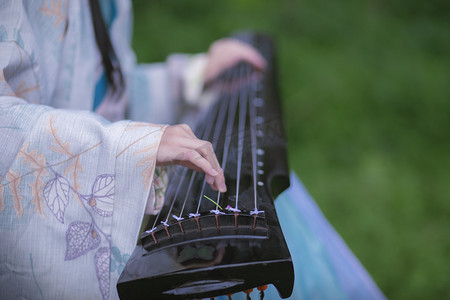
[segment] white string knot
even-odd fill
[[[189,213],[189,217],[192,218],[196,218],[202,216],[198,213]]]
[[[150,234],[156,230],[156,227],[153,228],[149,230],[146,230],[145,233]]]
[[[226,208],[228,209],[226,210],[231,211],[235,213],[237,212],[241,212],[242,211],[237,208],[229,207]]]
[[[264,213],[264,211],[261,211],[257,210],[257,208],[254,209],[256,210],[251,211],[250,214],[251,215],[257,215],[261,213]]]
[[[166,221],[161,221],[161,222],[165,227],[169,227],[169,226],[167,219]]]
[[[210,210],[210,213],[213,213],[217,215],[222,215],[226,214],[222,212],[216,209],[217,210]]]
[[[184,220],[184,218],[183,217],[179,217],[175,215],[172,215],[172,217],[176,219],[178,222]]]

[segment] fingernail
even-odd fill
[[[227,190],[225,183],[222,183],[220,186],[220,192],[225,193]]]
[[[219,173],[214,169],[212,169],[210,173],[210,175],[215,176],[217,176]]]

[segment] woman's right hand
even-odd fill
[[[157,166],[161,166],[177,164],[182,165],[199,172],[204,172],[207,183],[215,190],[222,192],[226,192],[225,178],[222,170],[218,162],[211,143],[197,138],[189,126],[185,124],[168,126],[162,137],[158,150],[156,162]]]

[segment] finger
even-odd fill
[[[222,171],[220,171],[218,176],[215,177],[214,185],[221,193],[225,193],[227,190],[227,188],[225,182],[225,178]]]
[[[214,177],[211,176],[207,174],[205,174],[205,180],[214,190],[218,190],[217,189],[214,185],[214,181],[215,181]]]
[[[221,55],[228,55],[230,59],[227,63],[233,65],[240,61],[244,61],[248,62],[257,68],[261,70],[266,67],[266,61],[264,57],[253,47],[241,41],[232,38],[230,39],[225,39],[215,47],[217,49],[216,52]],[[226,61],[224,58],[222,62]]]
[[[191,149],[186,151],[184,156],[184,160],[189,162],[196,167],[200,169],[205,173],[213,177],[220,175],[218,171],[214,169],[210,162],[201,155],[196,151]]]
[[[222,170],[219,168],[220,172],[216,171],[206,159],[197,152],[193,151],[189,151],[186,155],[186,159],[192,164],[196,167],[201,169],[206,174],[205,178],[208,184],[215,190],[222,192],[226,192],[227,189],[225,183],[225,178]]]
[[[218,191],[225,193],[227,190],[225,183],[225,180],[221,172],[219,175],[214,177],[206,173],[205,176],[205,181],[210,185],[213,190]],[[193,164],[189,162],[185,161],[181,162],[178,163],[178,164],[189,168],[198,172],[204,172],[204,170]]]
[[[249,63],[258,69],[261,70],[265,69],[267,63],[266,62],[265,58],[255,49],[254,48],[242,43],[237,46],[238,50],[236,50],[236,54],[235,59],[237,59],[238,60],[233,63],[236,63],[242,60],[247,62]]]
[[[211,142],[207,141],[201,141],[200,139],[200,144],[202,145],[194,150],[196,150],[205,158],[209,161],[214,168],[218,171],[220,170],[220,166],[216,156],[215,153],[214,149]]]
[[[226,192],[227,189],[225,183],[225,179],[223,173],[223,171],[220,166],[216,156],[211,142],[198,140],[194,142],[192,141],[185,141],[192,144],[201,144],[202,146],[195,149],[201,156],[208,161],[212,168],[218,172],[217,176],[212,177],[207,174],[206,176],[206,180],[211,186],[214,190],[218,190],[221,192]]]
[[[189,138],[182,138],[178,140],[179,144],[188,149],[197,151],[201,156],[207,160],[208,160],[211,165],[216,171],[220,171],[220,165],[215,154],[212,144],[208,141],[204,141],[196,138],[195,139]]]
[[[211,142],[201,140],[194,137],[195,138],[183,136],[176,139],[176,148],[179,150],[173,150],[170,152],[178,151],[178,154],[176,153],[169,154],[169,156],[174,157],[173,161],[179,163],[183,163],[183,161],[188,161],[195,165],[202,162],[191,161],[193,159],[198,159],[200,156],[207,160],[210,166],[215,170],[211,175],[216,177],[217,171],[221,170],[215,154]],[[185,130],[180,127],[176,130]],[[197,152],[197,154],[191,153],[192,151]],[[207,170],[206,170],[206,172],[212,172]],[[188,156],[185,154],[188,153]]]

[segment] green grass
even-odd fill
[[[139,61],[161,61],[171,52],[195,53],[205,51],[211,42],[236,30],[255,29],[270,33],[277,42],[281,89],[288,137],[290,166],[298,174],[325,214],[389,299],[450,299],[450,160],[450,8],[446,1],[369,1],[306,1],[244,0],[222,1],[178,0],[141,1],[135,1],[135,33],[133,42]]]

